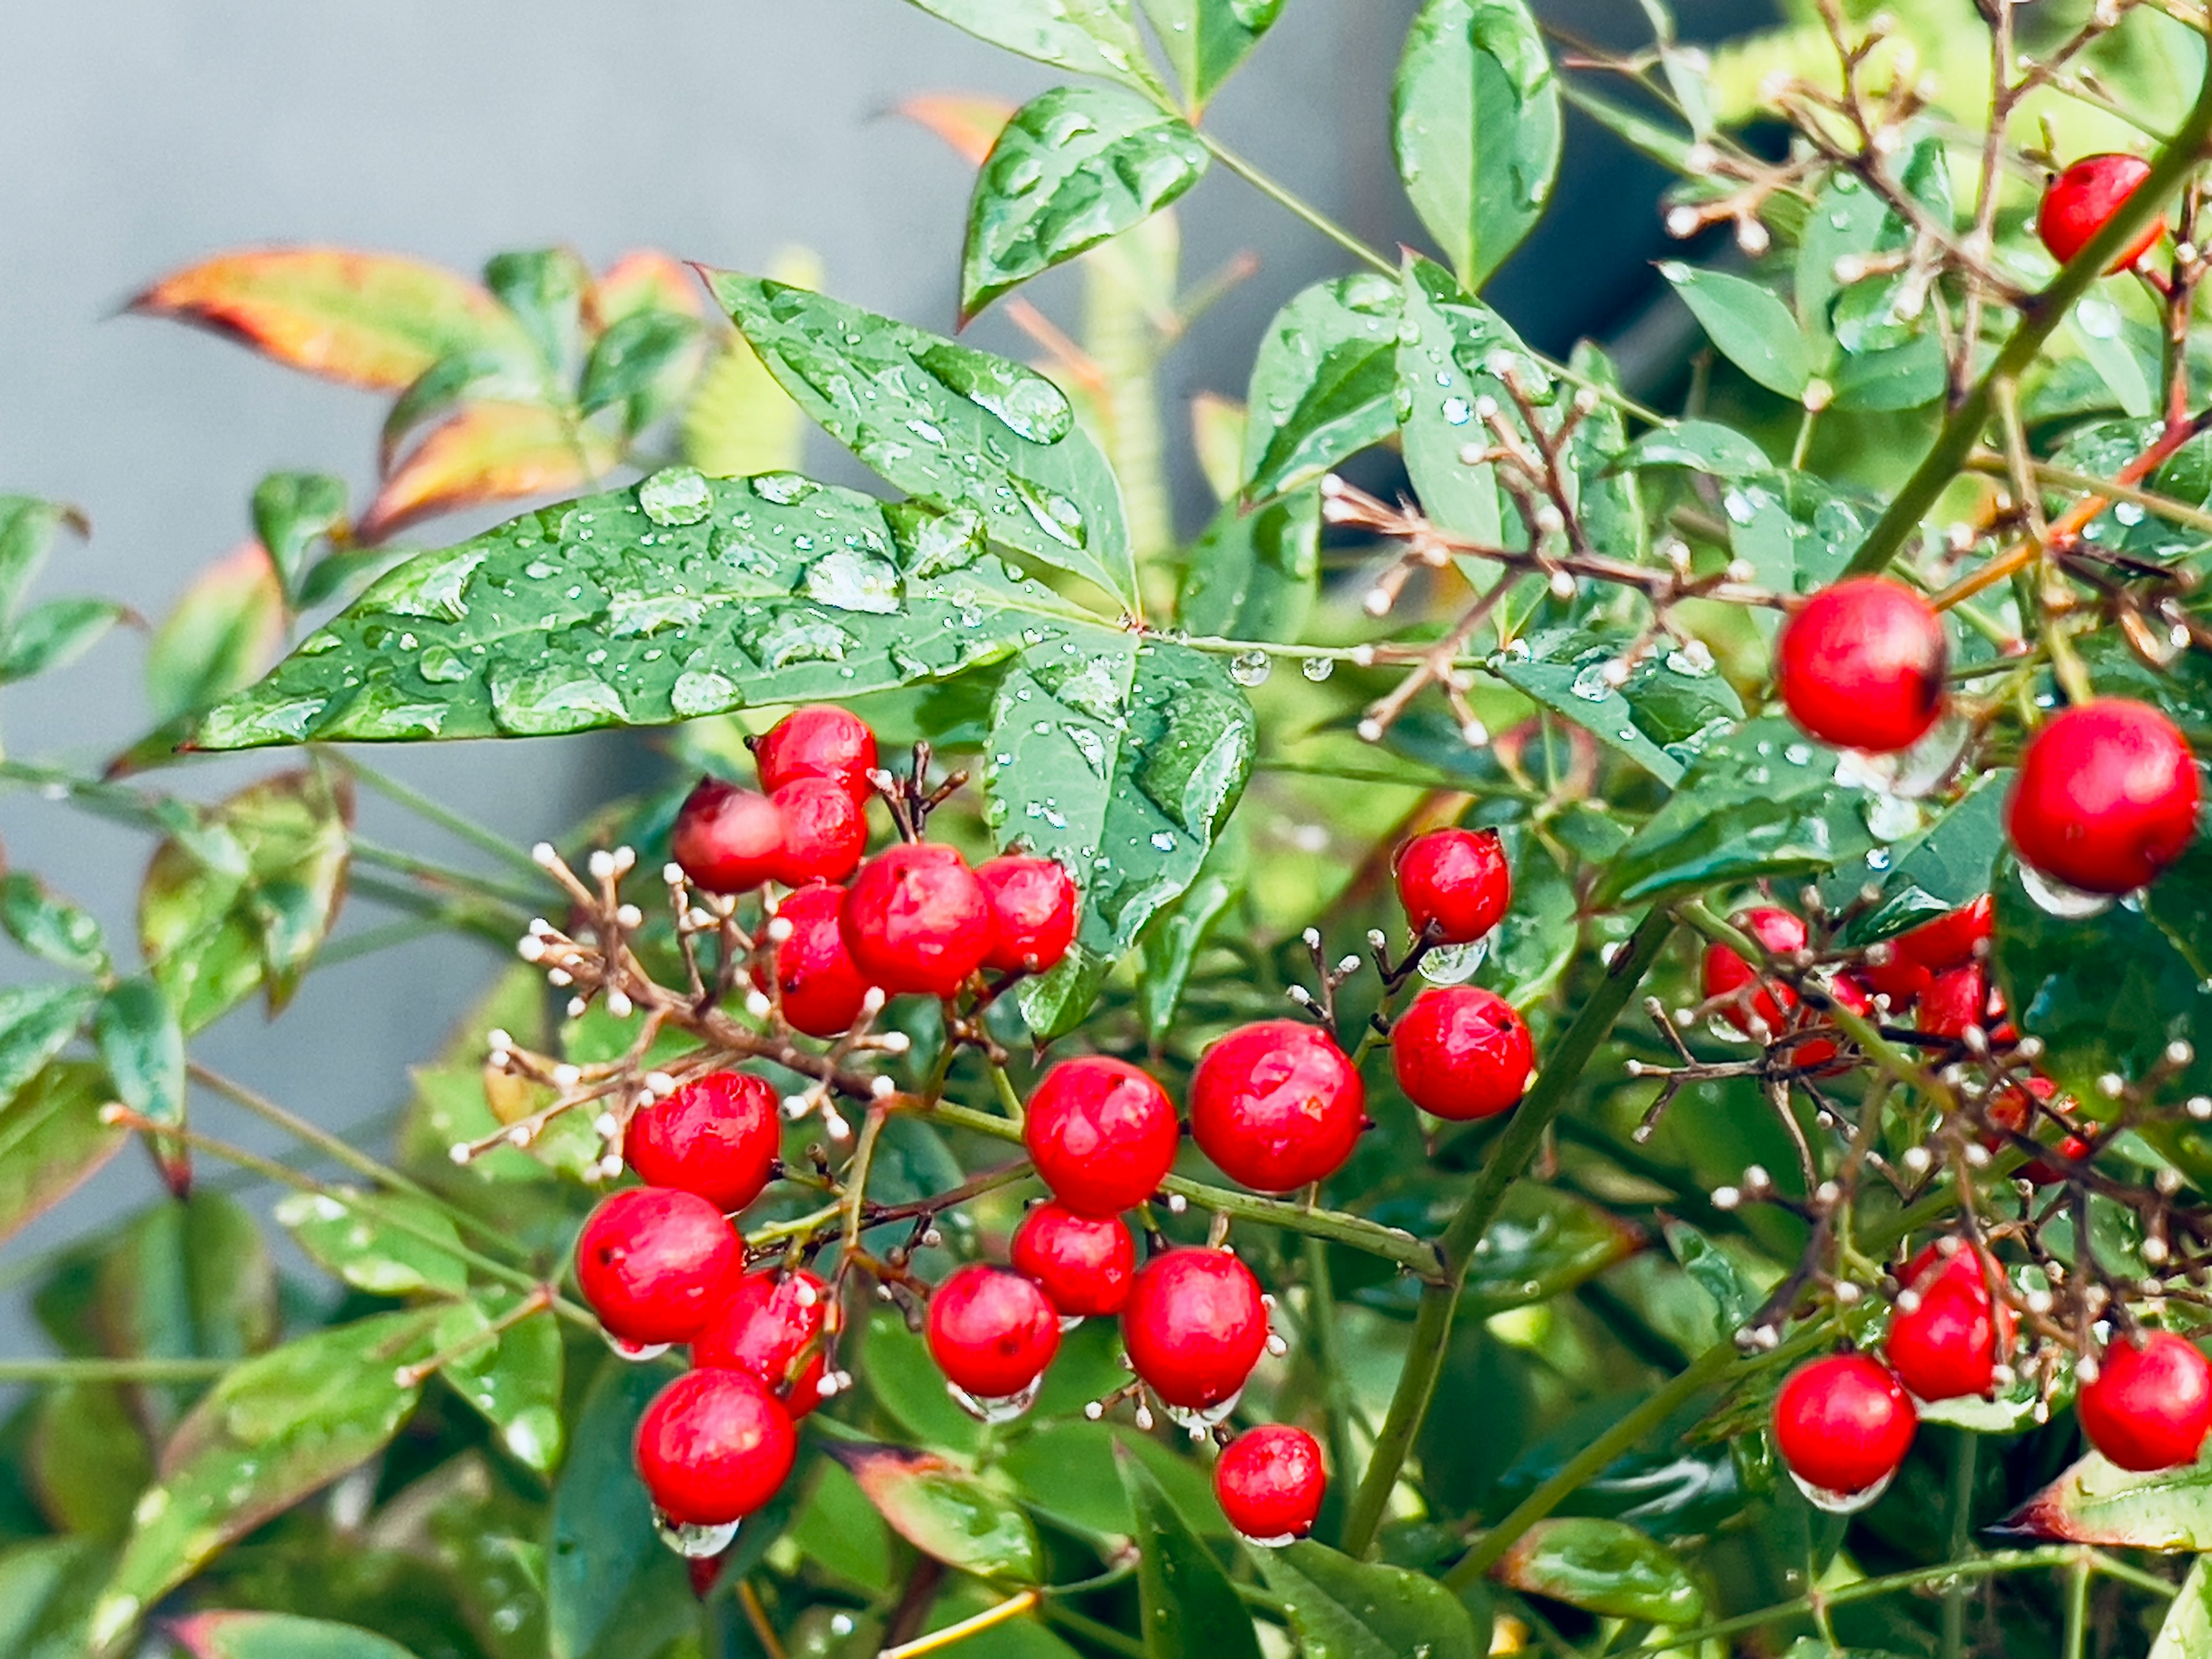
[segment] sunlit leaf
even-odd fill
[[[1688,1568],[1671,1549],[1623,1522],[1592,1517],[1555,1517],[1538,1522],[1514,1544],[1498,1565],[1498,1577],[1519,1590],[1565,1601],[1593,1613],[1677,1626],[1697,1624],[1704,1612],[1704,1597]]]
[[[284,604],[282,586],[266,551],[258,544],[247,544],[207,568],[192,582],[155,633],[146,659],[148,700],[157,726],[212,704],[246,684],[267,666],[282,641]]]
[[[1475,1659],[1487,1651],[1487,1640],[1479,1638],[1467,1609],[1451,1591],[1434,1580],[1397,1566],[1358,1562],[1310,1540],[1282,1548],[1252,1551],[1270,1588],[1283,1599],[1304,1659],[1402,1659],[1416,1654],[1426,1659]]]
[[[125,1138],[125,1131],[101,1123],[99,1110],[111,1097],[100,1067],[82,1062],[53,1061],[0,1104],[0,1240],[10,1236],[70,1193],[117,1152]]]
[[[1252,369],[1244,441],[1244,499],[1259,501],[1316,479],[1351,455],[1387,439],[1396,428],[1396,357],[1402,307],[1399,285],[1378,273],[1363,272],[1314,285],[1298,294],[1276,315],[1261,343]]]
[[[1998,1530],[2015,1537],[2092,1545],[2202,1553],[2212,1551],[2212,1466],[2203,1461],[2149,1474],[2123,1471],[2094,1451],[2075,1463],[2005,1518]]]
[[[170,1635],[194,1659],[410,1659],[409,1650],[383,1637],[352,1626],[274,1613],[213,1612],[194,1614],[168,1626]]]
[[[483,503],[571,492],[595,481],[616,467],[620,459],[613,441],[590,426],[580,426],[559,410],[539,404],[489,401],[472,404],[430,432],[388,476],[359,523],[362,538],[374,542],[419,519]]]
[[[374,1295],[398,1297],[416,1294],[459,1295],[467,1288],[467,1267],[453,1250],[461,1242],[453,1223],[428,1202],[406,1194],[385,1194],[362,1203],[365,1195],[348,1188],[334,1188],[319,1192],[291,1194],[278,1202],[274,1215],[312,1259],[349,1285]]]
[[[1043,1567],[1039,1543],[1030,1522],[1018,1507],[972,1474],[933,1453],[890,1446],[831,1442],[826,1449],[850,1471],[872,1504],[888,1524],[917,1550],[963,1571],[1016,1583],[1036,1583]]]
[[[912,0],[913,4],[990,43],[1058,68],[1118,81],[1141,91],[1162,90],[1150,65],[1127,0]]]
[[[1190,107],[1201,109],[1256,46],[1281,14],[1285,0],[1143,0]]]

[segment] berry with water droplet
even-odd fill
[[[1449,828],[1425,833],[1406,844],[1397,854],[1395,869],[1398,896],[1417,934],[1433,926],[1437,944],[1468,944],[1487,934],[1504,915],[1511,900],[1511,872],[1498,834],[1493,830],[1472,830]]]
[[[1512,1109],[1523,1097],[1535,1064],[1532,1036],[1512,1005],[1487,989],[1463,985],[1425,989],[1395,1024],[1390,1035],[1394,1067],[1401,1089],[1413,1103],[1433,1115],[1453,1121],[1478,1121]]]
[[[1784,1382],[1775,1404],[1773,1424],[1777,1448],[1786,1466],[1804,1484],[1820,1492],[1841,1495],[1862,1492],[1888,1480],[1903,1462],[1917,1429],[1917,1413],[1903,1387],[1889,1370],[1864,1354],[1832,1354],[1801,1367]]]
[[[1765,1036],[1778,1034],[1784,1029],[1785,1012],[1798,1006],[1797,993],[1785,984],[1770,981],[1747,999],[1740,995],[1759,976],[1742,955],[1729,945],[1717,942],[1706,946],[1701,966],[1703,995],[1708,1001],[1727,997],[1720,1009],[1723,1018],[1745,1035]],[[1803,921],[1789,912],[1772,907],[1754,907],[1731,918],[1733,924],[1778,956],[1803,949],[1808,936]]]
[[[2149,175],[2150,165],[2139,156],[2121,153],[2105,153],[2081,158],[2048,182],[2039,204],[2036,223],[2039,236],[2053,258],[2064,264],[2082,250]],[[2135,264],[2166,230],[2165,220],[2156,217],[2115,258],[2107,273],[2118,273]]]
[[[746,1371],[782,1401],[793,1418],[805,1416],[822,1402],[820,1386],[827,1364],[823,1337],[831,1297],[823,1281],[805,1270],[786,1272],[772,1267],[738,1276],[717,1310],[690,1346],[695,1367]]]
[[[1276,1543],[1304,1536],[1312,1529],[1327,1487],[1321,1449],[1312,1434],[1293,1425],[1272,1424],[1249,1429],[1222,1450],[1213,1469],[1214,1491],[1225,1516],[1239,1534],[1252,1540]]]
[[[652,1401],[638,1423],[635,1443],[636,1468],[657,1510],[680,1526],[714,1526],[737,1521],[766,1504],[783,1485],[796,1457],[796,1437],[789,1415],[757,1378],[742,1370],[695,1370],[677,1377]]]
[[[847,710],[833,705],[807,705],[788,714],[754,745],[755,761],[763,790],[771,793],[799,778],[825,779],[843,787],[859,803],[864,804],[872,791],[867,775],[878,766],[878,744],[871,727]]]
[[[891,847],[863,864],[848,890],[840,917],[846,947],[864,976],[890,994],[914,993],[950,999],[982,963],[993,944],[992,916],[985,891],[956,848],[937,843],[916,842]]]
[[[1163,1401],[1174,1407],[1202,1411],[1217,1407],[1237,1395],[1265,1351],[1269,1326],[1259,1283],[1239,1259],[1224,1250],[1186,1246],[1156,1255],[1139,1271],[1120,1320],[1125,1347],[1136,1373]]]
[[[988,899],[993,919],[993,943],[983,966],[999,973],[1048,971],[1064,957],[1076,933],[1078,896],[1073,879],[1059,862],[1046,858],[1006,854],[987,861],[975,872]]]
[[[694,788],[679,810],[671,833],[671,853],[692,884],[712,893],[732,894],[750,891],[779,875],[784,857],[785,823],[783,813],[769,798],[708,776]]]
[[[1127,1228],[1116,1216],[1087,1217],[1054,1201],[1031,1207],[1013,1235],[1010,1255],[1013,1268],[1036,1282],[1062,1316],[1073,1318],[1115,1315],[1125,1305],[1136,1269],[1135,1245]]]
[[[2035,734],[2024,751],[2007,807],[2008,835],[2019,858],[2045,876],[2089,894],[2121,894],[2142,887],[2186,849],[2195,835],[2201,787],[2194,756],[2174,724],[2155,708],[2129,700],[2111,697],[2067,709]]]
[[[1102,1056],[1087,1056],[1056,1063],[1036,1085],[1027,1104],[1023,1139],[1041,1178],[1065,1206],[1084,1215],[1112,1216],[1151,1197],[1172,1165],[1181,1138],[1175,1109],[1162,1087],[1147,1074],[1125,1061]]]
[[[1192,1078],[1188,1097],[1192,1134],[1201,1150],[1231,1179],[1264,1193],[1287,1193],[1333,1175],[1351,1155],[1365,1122],[1364,1084],[1334,1038],[1318,1027],[1287,1018],[1249,1024],[1218,1039],[1206,1050]]]
[[[2011,1344],[2011,1311],[1990,1295],[1983,1258],[1969,1246],[1948,1255],[1931,1244],[1914,1257],[1900,1276],[1900,1284],[1917,1299],[1893,1317],[1885,1346],[1890,1369],[1917,1399],[1928,1401],[1989,1395],[1996,1366]],[[2001,1270],[1990,1262],[1987,1272],[2001,1280]]]
[[[583,1297],[611,1335],[631,1344],[649,1345],[688,1341],[703,1328],[742,1261],[739,1239],[720,1211],[706,1200],[687,1192],[649,1187],[624,1189],[605,1199],[587,1218],[578,1237],[575,1256],[578,1283]]]
[[[2212,1365],[2194,1345],[2171,1332],[2142,1333],[2140,1341],[2117,1335],[2101,1356],[2096,1379],[2080,1388],[2076,1405],[2082,1427],[2092,1446],[2121,1469],[2145,1473],[2194,1462],[2212,1425]]]
[[[777,1094],[763,1078],[725,1070],[698,1078],[633,1114],[624,1135],[624,1157],[630,1168],[649,1186],[675,1188],[698,1195],[724,1214],[744,1208],[758,1196],[773,1176],[780,1149]]]
[[[862,807],[854,796],[833,779],[799,778],[779,786],[769,798],[782,815],[784,828],[782,848],[775,878],[794,889],[811,882],[840,883],[853,873],[865,853],[869,832]]]
[[[840,920],[847,890],[838,885],[810,884],[786,896],[777,912],[778,919],[789,924],[791,934],[775,947],[775,973],[784,1017],[795,1029],[815,1037],[830,1038],[848,1031],[860,1015],[869,984],[845,946]],[[750,971],[756,988],[766,991],[769,982],[766,962],[757,955]]]
[[[1922,596],[1899,583],[1878,576],[1843,580],[1810,597],[1790,617],[1776,643],[1776,678],[1778,693],[1792,717],[1808,734],[1838,747],[1885,753],[1907,748],[1932,727],[1944,706],[1948,648],[1942,619]]]
[[[982,1263],[972,1263],[957,1269],[938,1287],[930,1298],[927,1334],[931,1354],[949,1381],[976,1400],[997,1400],[1021,1395],[1042,1374],[1055,1353],[1060,1341],[1059,1314],[1042,1288],[1027,1277]]]

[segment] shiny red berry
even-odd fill
[[[1237,1531],[1249,1540],[1272,1544],[1285,1542],[1309,1534],[1316,1520],[1326,1488],[1321,1448],[1311,1434],[1291,1425],[1266,1425],[1246,1431],[1222,1450],[1213,1471],[1214,1491],[1225,1516]]]
[[[1793,613],[1780,632],[1775,653],[1778,690],[1794,720],[1812,736],[1841,748],[1887,753],[1909,747],[1932,726],[1944,705],[1948,650],[1943,622],[1924,598],[1901,584],[1880,576],[1847,579],[1814,594]]]
[[[2076,1411],[2090,1444],[2119,1468],[2145,1473],[2195,1462],[2212,1424],[2212,1364],[2193,1344],[2170,1332],[2149,1332],[2136,1341],[2117,1335],[2100,1357],[2095,1378],[2080,1387]]]
[[[840,920],[847,889],[835,885],[814,884],[801,888],[782,899],[775,920],[789,924],[789,934],[775,944],[775,964],[784,1018],[798,1030],[819,1038],[833,1037],[848,1030],[860,1015],[869,985],[845,946]],[[766,991],[769,975],[765,962],[757,957],[750,971],[755,988]]]
[[[781,1148],[777,1092],[763,1078],[727,1070],[698,1078],[633,1114],[625,1134],[624,1157],[631,1170],[650,1186],[676,1188],[698,1195],[725,1213],[743,1209],[757,1197],[773,1176]]]
[[[1074,936],[1078,918],[1078,896],[1073,879],[1061,865],[1050,859],[1007,854],[987,861],[975,872],[987,897],[993,918],[994,937],[983,966],[998,973],[1047,972],[1064,957]]]
[[[1988,982],[1986,969],[1980,963],[1971,962],[1935,975],[1919,999],[1917,1022],[1918,1029],[1931,1035],[1954,1039],[1961,1038],[1970,1026],[1986,1026],[1988,1019]]]
[[[635,1450],[638,1472],[657,1510],[671,1522],[690,1526],[723,1526],[759,1509],[775,1496],[791,1471],[796,1455],[796,1437],[790,1417],[757,1378],[741,1370],[696,1369],[677,1377],[648,1404],[636,1431]]]
[[[2078,1109],[2072,1097],[2059,1096],[2056,1084],[2045,1077],[2032,1076],[2025,1085],[2007,1085],[1994,1094],[1987,1107],[1988,1120],[1996,1129],[2041,1138],[2037,1132],[2049,1119],[2035,1109],[2038,1102],[2045,1104],[2050,1112],[2070,1118]],[[2094,1129],[2087,1133],[2075,1133],[2063,1134],[2056,1150],[2057,1157],[2070,1165],[2094,1155]],[[2045,1160],[2035,1159],[2019,1168],[2018,1176],[2038,1186],[2049,1184],[2062,1178],[2061,1170]],[[1994,1152],[2011,1144],[2002,1134],[1984,1135],[1983,1144]]]
[[[694,1367],[739,1370],[753,1376],[785,1403],[793,1418],[805,1416],[822,1402],[820,1386],[827,1367],[823,1338],[830,1294],[823,1281],[802,1269],[787,1273],[772,1267],[738,1276],[717,1310],[690,1346]]]
[[[867,775],[878,766],[878,748],[875,735],[865,723],[845,709],[831,705],[809,705],[789,713],[754,744],[756,764],[763,791],[773,792],[798,778],[827,779],[844,788],[859,803],[864,804],[872,791]]]
[[[1172,1249],[1154,1257],[1139,1270],[1120,1320],[1124,1344],[1136,1373],[1166,1404],[1190,1410],[1210,1410],[1237,1396],[1266,1349],[1269,1323],[1259,1283],[1239,1259],[1224,1250],[1190,1247]]]
[[[975,1262],[957,1269],[937,1288],[929,1301],[927,1337],[930,1352],[947,1379],[976,1400],[998,1400],[1020,1395],[1042,1374],[1055,1353],[1060,1341],[1059,1314],[1042,1288],[1021,1274]]]
[[[1947,1255],[1932,1244],[1916,1255],[1900,1276],[1903,1295],[1885,1346],[1890,1369],[1917,1399],[1928,1401],[1988,1395],[1993,1384],[1995,1368],[2010,1346],[2012,1324],[2009,1310],[1991,1295],[1983,1258],[1969,1247]],[[2002,1271],[1990,1263],[1989,1275],[2002,1283]]]
[[[869,832],[861,805],[835,780],[801,777],[778,787],[769,798],[783,816],[784,838],[775,878],[787,886],[799,887],[811,882],[840,883],[854,873],[865,853]]]
[[[1992,896],[1984,893],[1965,905],[1910,930],[1891,941],[1896,958],[1915,962],[1932,974],[1959,967],[1985,954],[1981,947],[1993,936],[1994,903]]]
[[[1072,1319],[1118,1314],[1127,1300],[1136,1268],[1135,1246],[1127,1227],[1116,1217],[1087,1217],[1054,1201],[1031,1207],[1014,1234],[1010,1254],[1013,1268],[1037,1283],[1060,1314]]]
[[[1804,1484],[1824,1493],[1859,1494],[1887,1480],[1901,1465],[1914,1437],[1917,1414],[1904,1389],[1888,1370],[1863,1354],[1832,1355],[1802,1366],[1785,1381],[1776,1401],[1773,1425],[1778,1450],[1790,1470]]]
[[[1188,1097],[1191,1128],[1199,1146],[1230,1178],[1261,1192],[1285,1194],[1334,1174],[1351,1155],[1366,1121],[1363,1082],[1332,1036],[1316,1026],[1290,1019],[1273,1019],[1243,1026],[1216,1041],[1205,1051],[1192,1079]]]
[[[649,1187],[623,1189],[605,1199],[586,1220],[576,1243],[576,1269],[580,1292],[611,1335],[632,1344],[652,1345],[688,1341],[706,1324],[742,1260],[738,1236],[714,1204],[689,1192]]]
[[[1062,1204],[1083,1215],[1112,1216],[1151,1197],[1172,1165],[1181,1137],[1175,1109],[1159,1084],[1135,1066],[1109,1057],[1090,1056],[1059,1062],[1036,1085],[1027,1104],[1024,1139],[1040,1176]]]
[[[1516,1105],[1525,1092],[1534,1066],[1534,1043],[1525,1023],[1508,1002],[1486,989],[1466,985],[1430,988],[1421,992],[1391,1028],[1393,1064],[1401,1089],[1414,1104],[1434,1115],[1454,1121],[1471,1121],[1495,1115]]]
[[[1729,999],[1719,1006],[1722,1016],[1746,1035],[1765,1037],[1780,1034],[1784,1025],[1786,1012],[1797,1006],[1797,994],[1788,986],[1771,981],[1747,996],[1741,995],[1760,976],[1740,953],[1726,945],[1716,943],[1706,947],[1702,962],[1702,986],[1705,1000]],[[1790,913],[1771,907],[1755,907],[1732,918],[1735,925],[1778,956],[1803,949],[1808,938],[1803,921]]]
[[[752,890],[779,874],[784,856],[785,819],[781,811],[768,798],[715,778],[703,778],[682,804],[671,832],[671,854],[693,884],[713,893],[732,894]]]
[[[2053,258],[2065,264],[2087,245],[2150,174],[2150,165],[2137,155],[2106,152],[2077,160],[2047,184],[2039,208],[2036,231]],[[2166,228],[2162,216],[2154,219],[2109,265],[2107,273],[2117,273],[2133,265],[2152,246]]]
[[[954,995],[988,955],[994,939],[989,904],[982,887],[956,849],[939,843],[919,842],[895,845],[864,863],[848,887],[840,921],[846,947],[864,976],[888,994],[916,993],[945,999]]]
[[[1829,999],[1838,1006],[1862,1018],[1871,1018],[1875,1012],[1869,988],[1853,973],[1839,972],[1826,986]],[[1809,1069],[1828,1066],[1838,1057],[1839,1047],[1834,1037],[1812,1035],[1786,1046],[1782,1055],[1791,1065]],[[1794,1022],[1797,1025],[1829,1021],[1826,1012],[1816,1014],[1808,1010]]]
[[[1449,828],[1424,833],[1402,847],[1395,860],[1395,877],[1399,897],[1416,934],[1433,927],[1435,942],[1445,945],[1469,943],[1487,934],[1504,915],[1511,898],[1511,872],[1498,832]]]
[[[2120,894],[2143,886],[2187,848],[2196,832],[2200,787],[2195,757],[2172,721],[2150,705],[2115,697],[2075,707],[2057,716],[2033,738],[2022,757],[2007,808],[2008,837],[2021,860],[2046,877],[2090,893]]]

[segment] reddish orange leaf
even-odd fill
[[[702,310],[700,284],[688,266],[656,250],[641,249],[623,256],[598,279],[595,295],[596,319],[601,327],[637,312],[660,309],[697,317]]]
[[[1012,102],[985,94],[927,94],[913,96],[896,106],[899,112],[933,131],[972,165],[981,166],[1018,106]]]
[[[580,432],[550,407],[534,404],[486,402],[471,404],[434,430],[392,472],[356,529],[360,540],[374,541],[420,518],[489,501],[574,491],[591,483],[617,464],[620,453],[612,441],[587,428]]]
[[[527,355],[529,349],[510,316],[480,287],[441,267],[399,256],[327,247],[251,250],[227,254],[163,277],[131,302],[131,310],[188,321],[230,336],[283,363],[330,379],[389,392],[403,389],[440,358],[462,349]]]

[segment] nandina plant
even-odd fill
[[[0,1230],[16,1231],[137,1141],[170,1196],[12,1263],[50,1350],[12,1357],[0,1514],[0,1654],[539,1659],[1569,1656],[2199,1654],[2212,1627],[2212,1369],[2201,1349],[2212,1259],[2212,852],[2197,831],[2212,688],[2212,395],[2199,311],[2211,102],[2202,9],[2184,0],[1919,0],[1900,18],[1813,8],[1714,57],[1681,46],[1655,2],[1650,45],[1620,56],[1547,39],[1518,0],[1425,0],[1405,40],[1388,125],[1425,246],[1370,249],[1218,143],[1205,106],[1274,23],[1282,0],[918,0],[924,9],[1070,77],[1021,108],[919,93],[906,112],[974,161],[958,322],[994,312],[1035,345],[1034,364],[838,301],[804,259],[754,276],[641,252],[596,274],[564,250],[498,254],[477,283],[401,257],[317,247],[234,253],[162,277],[136,305],[391,398],[366,506],[329,475],[274,472],[252,495],[252,544],[209,568],[152,635],[146,721],[92,767],[0,762],[5,781],[151,837],[131,942],[23,868],[0,884],[0,922],[41,969],[0,994]],[[1692,361],[1622,377],[1598,344],[1547,357],[1480,295],[1543,210],[1571,107],[1677,170],[1662,221],[1702,261],[1661,267],[1704,334]],[[395,1133],[356,1143],[205,1064],[200,1036],[257,998],[278,1014],[307,974],[448,929],[511,953],[434,1052],[390,1055]],[[1211,520],[1176,525],[1157,369],[1223,276],[1182,282],[1174,204],[1211,169],[1258,188],[1340,246],[1344,271],[1291,297],[1260,342],[1248,386],[1188,410]],[[653,785],[519,849],[386,775],[375,745],[653,727]],[[103,599],[27,598],[71,507],[0,501],[0,678],[59,672],[125,614]],[[362,788],[453,841],[447,860],[355,835]],[[869,493],[802,471],[805,420],[880,477]],[[1085,325],[1057,325],[1023,285],[1073,264]],[[266,750],[258,778],[210,805],[199,757]],[[527,499],[522,517],[457,540],[441,516]]]

